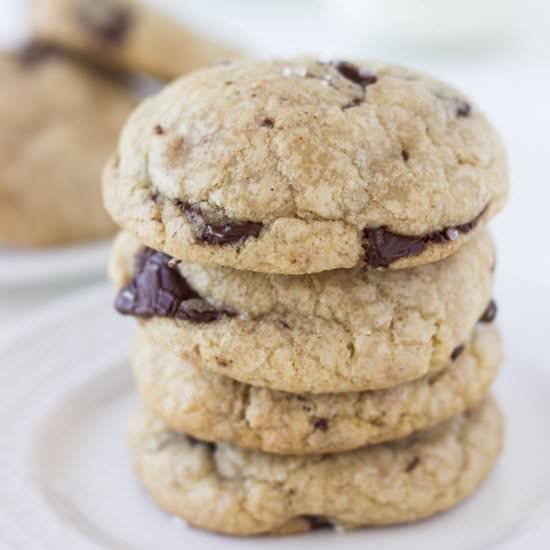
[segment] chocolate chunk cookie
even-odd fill
[[[171,79],[197,68],[230,57],[233,53],[195,34],[171,18],[167,17],[140,3],[129,0],[33,0],[33,32],[38,39],[72,50],[104,66],[135,72],[141,72],[163,79]]]
[[[242,447],[266,452],[290,454],[339,452],[407,436],[416,431],[429,429],[473,407],[487,394],[502,361],[502,351],[498,329],[495,324],[480,324],[469,343],[464,346],[461,353],[441,372],[386,390],[333,394],[292,394],[243,384],[204,369],[200,369],[163,349],[141,332],[134,352],[132,364],[138,388],[144,403],[173,430],[190,434],[202,440],[226,442]]]
[[[201,70],[177,81],[136,109],[123,132],[119,146],[104,174],[105,203],[114,220],[147,245],[181,260],[269,273],[302,274],[340,268],[398,269],[433,262],[450,255],[475,235],[504,204],[508,190],[507,162],[499,137],[478,108],[453,87],[411,70],[375,63],[296,61],[247,61]]]
[[[16,52],[0,54],[0,72],[2,79],[0,90],[0,117],[2,124],[0,131],[0,243],[15,246],[44,246],[106,237],[114,232],[114,227],[102,206],[100,187],[101,170],[116,142],[120,128],[136,103],[133,94],[119,83],[99,72],[78,63],[55,47],[33,43]]]
[[[406,270],[372,271],[364,266],[309,275],[279,275],[248,272],[176,261],[163,253],[147,249],[127,233],[122,233],[115,242],[111,264],[111,276],[120,290],[116,302],[119,312],[137,316],[148,335],[166,349],[197,365],[246,383],[294,393],[335,393],[391,387],[438,371],[446,367],[458,348],[467,342],[491,300],[495,255],[489,234],[482,232],[445,260]]]
[[[151,413],[142,411],[133,419],[130,436],[137,473],[157,503],[170,513],[181,517],[194,526],[217,532],[238,535],[299,532],[330,525],[351,529],[362,526],[401,523],[421,519],[450,508],[471,494],[489,474],[500,454],[503,439],[502,418],[494,402],[489,400],[470,413],[457,417],[433,430],[390,443],[376,445],[341,454],[289,456],[247,451],[225,444],[210,444],[170,431],[166,425]]]

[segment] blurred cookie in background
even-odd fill
[[[55,47],[34,43],[14,52],[0,52],[0,117],[2,124],[0,131],[0,244],[11,246],[46,246],[101,238],[112,234],[113,226],[102,207],[98,183],[103,163],[116,143],[119,130],[136,103],[135,95],[126,85],[95,69],[82,64]]]
[[[56,44],[85,56],[103,66],[131,72],[139,72],[167,80],[216,61],[234,57],[235,53],[196,34],[177,22],[139,3],[129,0],[33,0],[33,34],[41,41]]]

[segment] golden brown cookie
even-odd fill
[[[287,274],[300,274],[367,265],[373,268],[402,268],[436,261],[450,255],[476,234],[503,205],[509,191],[506,158],[500,139],[479,109],[459,91],[421,73],[381,63],[324,63],[308,60],[285,61],[246,61],[200,70],[177,81],[143,103],[132,115],[122,134],[118,150],[106,168],[104,179],[105,204],[115,221],[147,245],[184,261],[221,265],[243,270]]]
[[[119,312],[137,316],[147,334],[165,349],[177,354],[197,365],[246,383],[294,393],[333,393],[388,388],[446,368],[455,349],[467,342],[491,299],[494,260],[494,249],[489,235],[484,231],[464,245],[453,255],[442,261],[406,270],[373,271],[363,267],[298,276],[265,274],[172,261],[167,255],[144,248],[127,233],[121,234],[114,246],[111,264],[111,276],[120,290],[116,303]]]
[[[401,523],[422,519],[452,507],[475,491],[491,470],[500,454],[503,440],[503,424],[501,414],[493,401],[489,400],[473,411],[430,431],[390,443],[372,446],[345,453],[317,456],[286,456],[247,451],[225,444],[209,444],[169,430],[163,422],[147,411],[141,411],[133,420],[129,436],[137,473],[157,503],[168,512],[181,517],[192,525],[216,532],[239,535],[250,535],[270,532],[283,533],[305,531],[327,523],[344,528]]]
[[[96,63],[109,67],[134,72],[141,72],[168,80],[205,65],[231,57],[234,53],[196,34],[172,18],[161,14],[141,3],[130,0],[33,0],[33,34],[40,40],[59,45],[87,57]]]
[[[33,44],[16,53],[0,53],[0,72],[2,79],[0,90],[0,117],[2,121],[0,132],[0,243],[15,246],[44,246],[102,238],[112,234],[115,228],[102,207],[100,187],[101,170],[116,141],[120,129],[136,102],[132,93],[121,84],[95,70],[83,66],[54,48]]]
[[[194,366],[155,344],[141,331],[133,356],[132,364],[139,392],[146,405],[173,430],[187,433],[202,440],[230,443],[242,447],[266,452],[291,454],[340,452],[407,436],[416,431],[429,429],[475,406],[488,392],[502,362],[502,352],[499,332],[495,324],[482,324],[476,329],[472,339],[443,371],[387,390],[331,394],[292,394],[248,385]]]

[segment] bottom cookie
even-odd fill
[[[136,471],[157,503],[168,512],[181,517],[194,526],[217,532],[236,535],[250,535],[263,533],[282,534],[301,532],[328,525],[347,528],[408,522],[427,517],[452,507],[472,493],[481,483],[493,467],[501,451],[503,436],[502,416],[493,400],[488,399],[479,407],[432,430],[390,443],[376,445],[345,453],[311,456],[284,456],[244,450],[227,444],[206,443],[171,431],[162,421],[147,410],[140,410],[131,421],[130,438]]]

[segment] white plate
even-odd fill
[[[31,324],[0,344],[0,519],[0,548],[75,550],[160,550],[207,548],[257,548],[259,544],[275,549],[295,550],[315,543],[319,549],[352,548],[450,550],[546,548],[550,535],[550,374],[546,357],[546,343],[548,291],[544,288],[510,285],[499,293],[504,327],[509,341],[509,361],[496,387],[507,416],[508,435],[505,453],[495,472],[476,495],[452,511],[414,525],[339,533],[324,530],[305,535],[280,539],[245,540],[215,536],[188,527],[156,509],[133,475],[125,445],[126,420],[136,401],[126,360],[135,322],[112,313],[113,291],[103,286],[58,305],[57,311],[37,315]]]
[[[49,284],[95,277],[105,272],[109,254],[110,241],[103,240],[92,243],[41,249],[12,249],[0,246],[0,289],[25,287],[30,286],[44,286]]]

